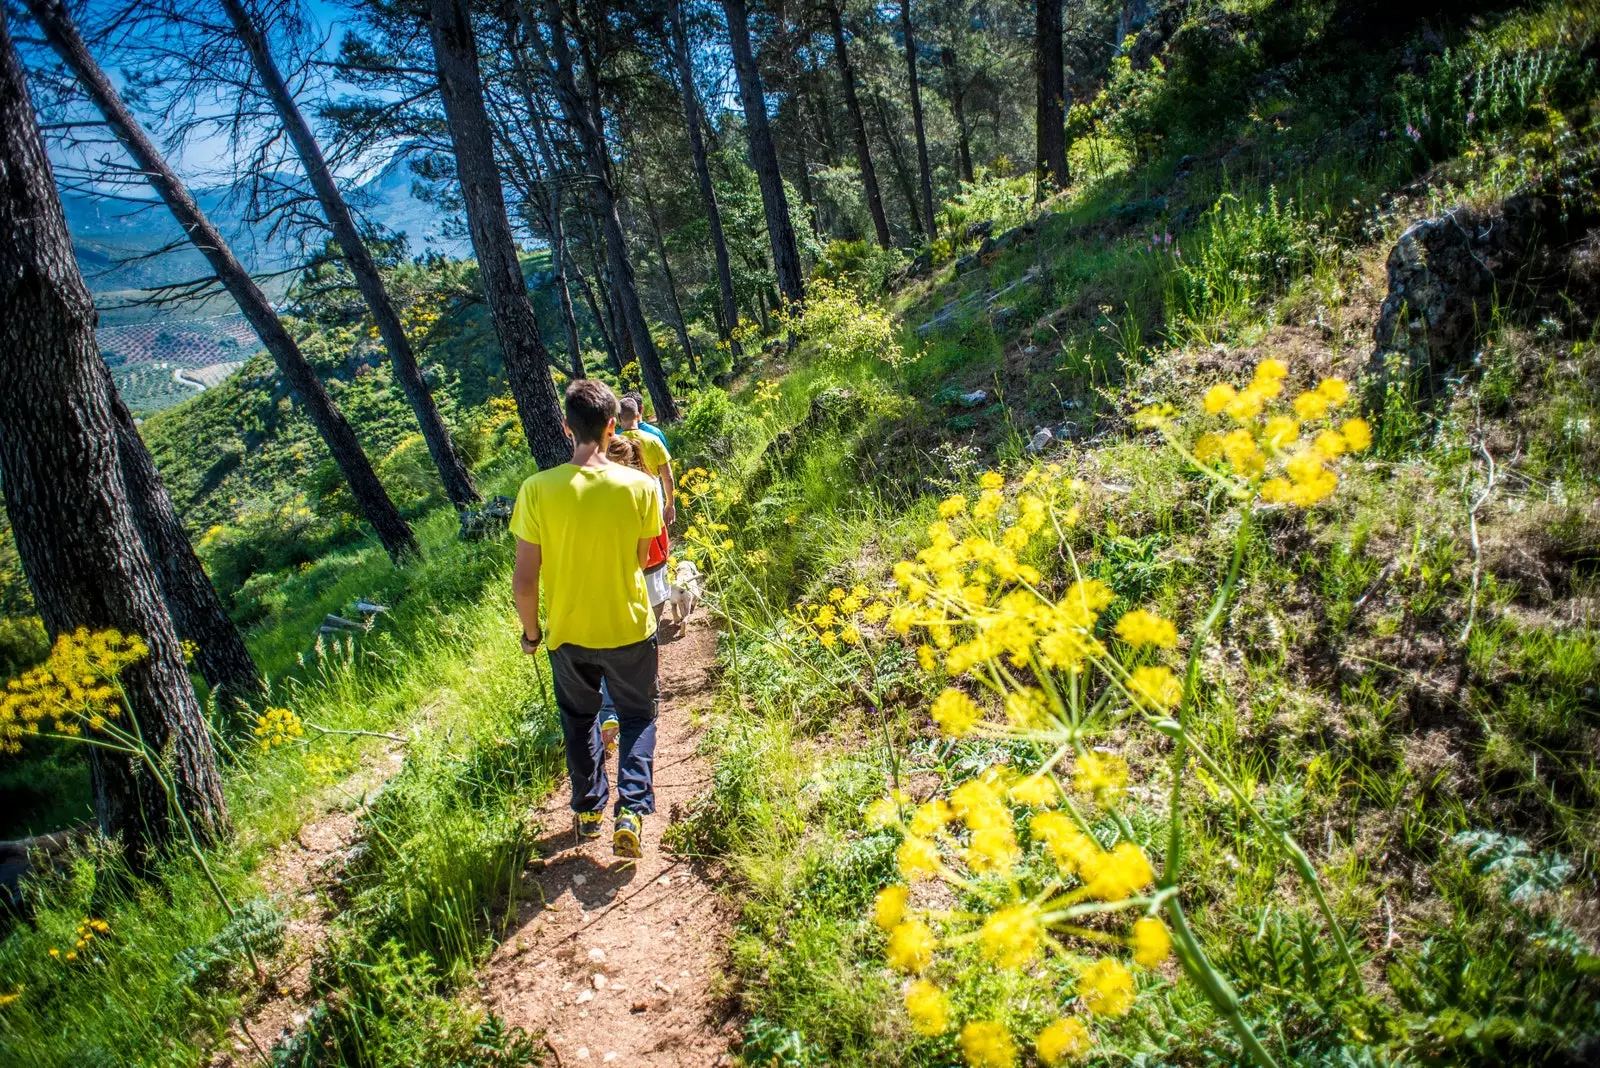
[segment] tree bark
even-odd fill
[[[677,289],[670,265],[659,219],[647,179],[641,181],[641,190],[652,237],[661,265],[667,294],[674,316],[674,325],[683,349],[688,368],[692,374],[698,375],[699,371]]]
[[[702,116],[695,85],[686,29],[683,23],[680,0],[669,0],[670,28],[678,74],[684,120],[703,208],[706,215],[713,248],[722,314],[720,318],[724,340],[729,343],[734,359],[740,355],[739,345],[733,336],[739,324],[739,315],[726,240],[701,128]]]
[[[900,15],[906,58],[909,96],[912,112],[915,141],[917,150],[924,233],[930,243],[936,239],[931,172],[925,132],[917,64],[917,51],[913,33],[911,0],[900,0]]]
[[[260,672],[195,552],[151,456],[122,398],[112,393],[112,416],[117,431],[122,471],[136,527],[147,554],[155,569],[177,636],[195,645],[194,666],[218,697],[243,702],[263,696],[264,686]]]
[[[446,121],[455,151],[457,175],[467,214],[470,235],[502,354],[503,363],[530,448],[541,469],[568,462],[572,447],[563,428],[562,410],[549,372],[549,358],[528,293],[506,209],[484,97],[476,41],[465,0],[429,0],[429,24]]]
[[[571,258],[569,249],[569,270],[579,283],[597,330],[601,335],[602,343],[613,371],[620,372],[622,363],[614,341],[607,325],[607,316],[597,299],[593,288],[575,259]]]
[[[1041,193],[1047,180],[1060,189],[1066,188],[1068,177],[1065,150],[1065,91],[1062,18],[1062,0],[1036,0],[1035,70],[1036,78],[1036,172]]]
[[[658,421],[669,423],[677,420],[678,412],[640,300],[620,218],[607,145],[597,118],[599,103],[597,89],[591,84],[587,98],[580,91],[574,75],[563,10],[559,0],[545,0],[545,14],[551,36],[552,70],[557,95],[568,123],[578,137],[589,173],[589,187],[602,229],[614,297],[624,326],[637,356],[644,384],[650,394]],[[525,3],[518,5],[529,35],[539,47],[539,38],[531,11]],[[592,72],[592,59],[586,68]]]
[[[780,291],[786,303],[798,304],[804,300],[804,284],[800,259],[776,152],[765,107],[764,92],[752,48],[745,0],[721,0],[729,26],[731,51],[738,79],[752,165],[757,174],[773,256],[773,264]]]
[[[974,182],[974,173],[970,149],[970,137],[965,108],[965,88],[960,79],[957,56],[953,47],[943,47],[941,51],[941,65],[944,71],[948,100],[957,125],[960,178],[963,182]]]
[[[412,409],[447,496],[459,511],[482,503],[466,466],[458,455],[448,429],[421,374],[409,337],[384,285],[377,266],[332,175],[320,147],[292,95],[270,51],[267,40],[239,0],[222,0],[223,8],[250,55],[253,67],[299,158],[387,350],[398,382]]]
[[[49,161],[5,19],[0,21],[0,384],[0,477],[20,558],[43,622],[53,638],[81,627],[140,636],[149,646],[148,658],[123,670],[121,683],[131,721],[164,764],[179,804],[199,836],[216,841],[228,832],[228,818],[213,750],[151,559],[138,535],[121,463],[110,376],[98,354],[94,306],[78,269]],[[173,841],[179,833],[165,792],[146,766],[118,751],[92,747],[95,810],[103,832],[121,836],[139,855]]]
[[[834,56],[841,78],[846,105],[852,122],[856,145],[858,165],[878,244],[885,249],[891,248],[893,243],[871,155],[867,127],[857,92],[854,68],[848,52],[839,2],[834,0],[825,6],[834,42]]]
[[[75,75],[120,143],[135,161],[198,251],[204,256],[272,356],[289,387],[296,394],[342,472],[356,502],[392,558],[397,561],[418,551],[414,536],[380,482],[348,421],[335,405],[268,300],[120,98],[104,72],[94,60],[61,0],[27,0],[27,5],[53,49]]]
[[[872,93],[872,101],[891,159],[900,193],[905,203],[915,231],[923,232],[922,214],[918,207],[918,196],[915,184],[902,154],[898,137],[881,94]]]

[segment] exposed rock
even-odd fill
[[[995,219],[985,219],[971,224],[965,230],[964,237],[967,242],[988,238],[995,224]]]
[[[1583,220],[1563,211],[1562,200],[1552,195],[1520,194],[1489,210],[1463,206],[1413,224],[1403,233],[1389,255],[1386,268],[1388,288],[1374,331],[1375,348],[1368,367],[1369,404],[1381,411],[1391,373],[1408,374],[1421,403],[1428,404],[1442,386],[1445,377],[1470,365],[1481,332],[1487,327],[1494,309],[1525,310],[1540,304],[1542,294],[1561,292],[1571,283],[1581,288],[1592,254],[1583,236]]]
[[[965,274],[981,266],[981,261],[979,255],[975,254],[969,254],[962,256],[955,261],[954,267],[957,275]]]

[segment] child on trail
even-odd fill
[[[574,441],[572,461],[528,477],[520,489],[510,526],[517,539],[512,591],[523,629],[522,648],[530,656],[547,645],[564,738],[575,833],[580,841],[599,837],[610,792],[600,734],[596,727],[603,684],[615,700],[620,720],[620,750],[612,842],[616,856],[641,857],[642,818],[654,810],[652,768],[658,702],[656,620],[649,603],[642,568],[662,527],[660,494],[655,479],[607,460],[606,449],[615,433],[618,401],[606,385],[586,378],[569,384],[565,399],[566,426]],[[543,582],[548,631],[540,629],[540,578]]]
[[[643,430],[640,404],[630,396],[621,401],[617,424],[618,434],[635,442],[639,448],[645,471],[661,481],[664,522],[669,525],[675,520],[675,482],[670,455],[660,431],[654,428]]]
[[[667,440],[664,432],[644,419],[645,405],[642,393],[637,390],[632,390],[623,394],[622,401],[632,401],[640,413],[640,417],[636,428],[644,433],[654,437],[663,447],[667,447]]]
[[[670,546],[669,534],[664,524],[662,530],[652,542],[643,569],[651,608],[659,625],[670,595],[670,587],[666,575]],[[641,446],[631,438],[616,436],[609,441],[605,455],[612,461],[648,475],[641,456]],[[615,751],[619,724],[615,706],[606,687],[602,681],[602,703],[600,715],[600,728],[605,751],[609,754]]]

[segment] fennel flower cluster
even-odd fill
[[[735,499],[735,494],[725,486],[717,472],[696,466],[685,472],[677,481],[676,494],[690,520],[684,531],[680,544],[683,555],[704,568],[723,560],[734,548],[734,542],[728,535],[730,527],[719,519]]]
[[[790,617],[801,633],[830,651],[840,646],[861,646],[865,638],[864,628],[878,627],[889,616],[891,609],[889,603],[873,597],[867,586],[858,583],[848,590],[836,586],[828,592],[826,599],[818,603],[800,602],[791,610]]]
[[[304,730],[301,720],[292,710],[282,707],[269,707],[258,716],[252,731],[262,752],[266,752],[277,746],[288,744],[304,735]]]
[[[37,735],[46,727],[59,736],[78,737],[87,729],[98,732],[121,713],[121,694],[116,684],[122,669],[147,657],[148,645],[138,636],[126,636],[115,630],[94,631],[82,627],[58,637],[45,662],[10,680],[0,695],[0,753],[20,753],[23,738]]]
[[[92,944],[98,936],[104,936],[110,934],[110,927],[105,921],[93,918],[87,918],[78,924],[74,936],[74,946],[64,951],[57,947],[52,946],[48,951],[48,955],[53,959],[69,962],[75,962],[81,957],[87,957]]]
[[[1373,441],[1370,424],[1356,416],[1337,422],[1335,412],[1350,402],[1351,390],[1344,378],[1323,378],[1314,389],[1301,392],[1286,402],[1284,384],[1289,369],[1282,361],[1270,358],[1258,362],[1252,380],[1240,389],[1224,382],[1210,387],[1201,403],[1206,416],[1223,419],[1226,428],[1207,430],[1189,445],[1179,441],[1171,407],[1159,405],[1145,408],[1134,417],[1139,425],[1160,430],[1176,448],[1208,475],[1220,481],[1237,497],[1297,507],[1309,507],[1330,497],[1339,486],[1335,465],[1342,456],[1367,450]]]

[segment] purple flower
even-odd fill
[[[1466,115],[1466,123],[1467,127],[1471,126],[1475,120],[1475,111],[1469,111]]]
[[[1421,135],[1419,131],[1414,126],[1408,122],[1405,129],[1408,136],[1414,141],[1420,141]]]

